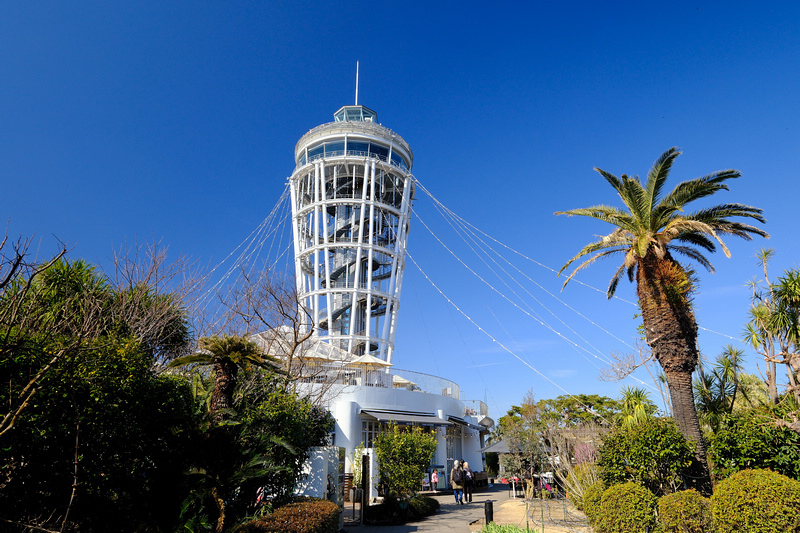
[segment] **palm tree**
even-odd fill
[[[792,393],[796,401],[800,406],[800,387],[796,374],[800,369],[800,351],[797,344],[800,339],[800,273],[795,269],[788,270],[773,285],[768,275],[767,263],[775,255],[772,249],[763,249],[756,255],[763,268],[765,287],[755,278],[749,284],[752,290],[752,306],[750,310],[750,320],[745,327],[745,340],[764,358],[766,366],[766,379],[771,403],[777,404],[779,400],[777,377],[777,363],[786,365],[788,381],[788,391]]]
[[[199,351],[194,354],[174,359],[168,366],[173,367],[192,364],[207,365],[213,365],[215,383],[210,402],[209,411],[217,422],[223,420],[229,410],[233,408],[233,396],[240,368],[247,369],[252,366],[266,367],[276,373],[280,372],[280,363],[275,358],[264,353],[257,344],[240,335],[203,337],[199,341]]]
[[[705,451],[692,389],[692,374],[698,362],[697,327],[691,304],[694,281],[693,272],[673,258],[673,253],[681,254],[713,272],[713,267],[703,253],[714,252],[718,243],[727,257],[730,253],[720,236],[729,235],[750,239],[753,235],[768,236],[766,232],[751,225],[730,219],[743,216],[764,223],[761,209],[741,204],[722,204],[692,212],[685,211],[687,204],[728,188],[725,181],[741,176],[737,170],[724,170],[680,183],[671,191],[664,195],[664,186],[673,163],[681,152],[675,146],[663,153],[650,170],[644,184],[635,176],[615,176],[598,168],[594,168],[615,189],[626,209],[604,205],[558,212],[560,214],[591,217],[612,224],[615,228],[611,233],[585,246],[560,269],[559,275],[579,258],[589,257],[574,269],[565,282],[565,286],[576,273],[601,258],[618,254],[623,256],[623,261],[612,277],[607,292],[608,298],[612,297],[623,274],[636,283],[638,300],[641,309],[646,341],[664,371],[670,393],[674,419],[685,436],[697,443],[697,458],[706,465]]]
[[[657,407],[650,398],[649,394],[644,388],[628,387],[624,387],[621,391],[622,395],[620,401],[622,407],[619,415],[619,420],[622,426],[628,428],[632,427],[653,417],[657,411]]]
[[[702,423],[712,432],[716,432],[724,416],[746,409],[751,409],[760,405],[764,400],[766,387],[761,383],[757,377],[744,373],[744,351],[731,345],[727,345],[709,370],[699,361],[697,371],[694,383],[694,388],[696,399],[696,407]]]

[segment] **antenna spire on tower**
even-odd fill
[[[355,101],[355,105],[358,105],[358,94],[359,74],[359,63],[357,60],[356,80]]]

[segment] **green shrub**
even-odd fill
[[[690,489],[663,496],[658,499],[658,519],[663,533],[703,533],[711,530],[711,516],[710,501],[694,489]]]
[[[714,474],[721,478],[726,477],[737,471],[744,469],[769,469],[795,479],[800,478],[800,434],[785,427],[777,427],[770,419],[781,414],[779,410],[773,413],[768,411],[761,412],[753,411],[728,416],[723,419],[718,430],[709,439],[708,453],[715,467]]]
[[[605,490],[605,486],[602,481],[598,481],[585,489],[583,495],[582,503],[584,512],[590,525],[595,525],[600,517],[602,495]]]
[[[423,430],[420,426],[399,426],[391,423],[388,428],[377,435],[374,442],[374,448],[379,464],[379,478],[387,484],[389,491],[400,496],[406,500],[410,500],[420,487],[420,482],[435,450],[437,445],[436,437],[432,434]]]
[[[272,514],[248,523],[239,529],[239,533],[337,533],[339,528],[339,507],[331,501],[325,500],[311,500],[286,505],[275,510]]]
[[[436,512],[440,507],[440,503],[435,499],[427,496],[417,495],[409,501],[409,505],[410,513],[414,519],[422,518],[436,513]]]
[[[653,528],[655,524],[655,508],[656,498],[650,490],[638,484],[631,482],[614,485],[605,490],[602,496],[600,508],[600,514],[597,520],[596,530],[605,533],[641,533],[647,527]]]
[[[742,470],[719,482],[711,498],[712,522],[716,532],[725,533],[745,531],[749,533],[777,533],[800,532],[800,483],[781,474],[767,470]]]
[[[639,483],[658,495],[674,492],[683,485],[683,480],[694,461],[694,452],[672,419],[663,418],[647,420],[628,428],[617,428],[603,438],[597,463],[603,480],[609,486],[630,481]]]

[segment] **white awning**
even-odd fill
[[[452,425],[453,423],[449,421],[441,419],[434,415],[429,413],[404,412],[392,411],[362,410],[361,413],[372,417],[382,422],[390,422],[420,424],[443,426]]]

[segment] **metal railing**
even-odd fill
[[[397,133],[390,129],[377,123],[361,122],[330,122],[315,127],[302,136],[296,146],[298,147],[306,145],[311,137],[315,137],[321,133],[353,133],[359,130],[376,135],[383,138],[388,138],[398,145],[413,158],[411,149],[407,142]]]
[[[460,388],[455,382],[439,377],[423,373],[392,368],[390,369],[363,366],[342,361],[306,360],[299,359],[294,366],[293,373],[303,383],[335,384],[351,386],[364,386],[403,389],[413,391],[422,392],[460,399]],[[483,407],[488,415],[485,403]]]
[[[487,405],[483,402],[479,400],[462,400],[465,405],[465,415],[470,416],[475,416],[479,418],[489,417],[489,410]]]

